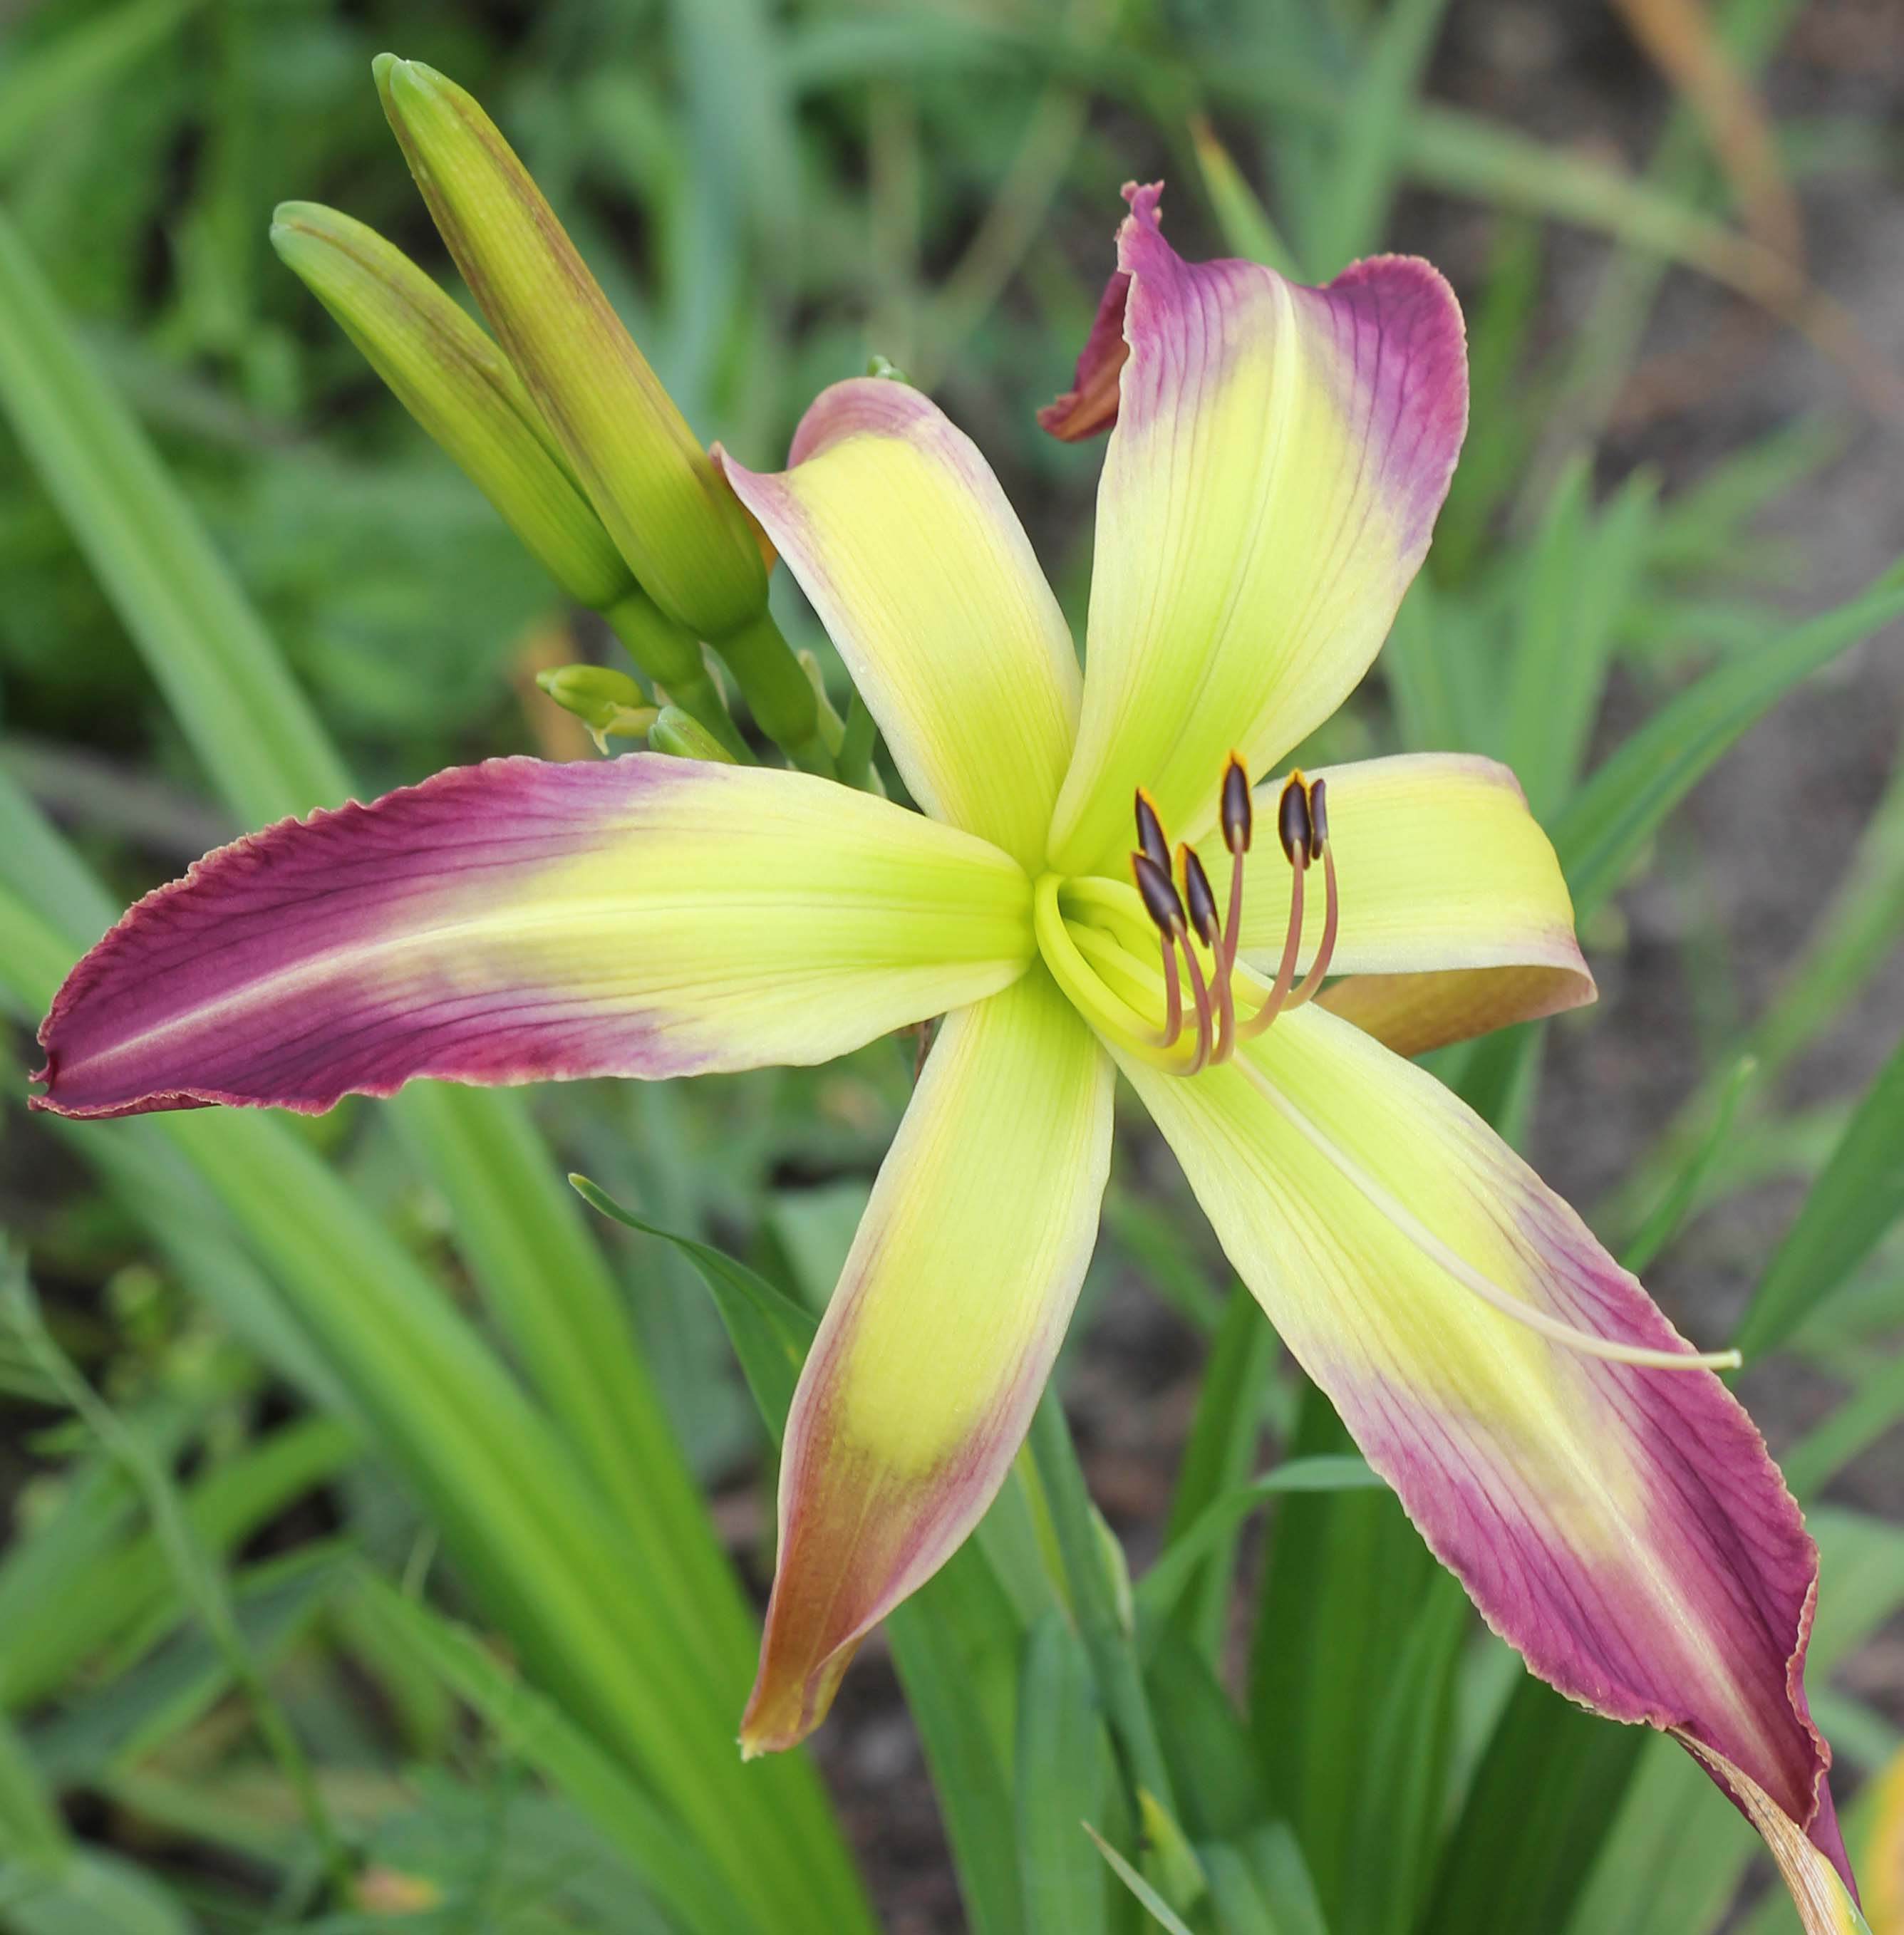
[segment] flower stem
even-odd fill
[[[1098,1684],[1099,1693],[1134,1789],[1150,1794],[1170,1814],[1175,1812],[1171,1783],[1129,1630],[1107,1561],[1102,1521],[1092,1503],[1061,1405],[1048,1388],[1035,1411],[1029,1438],[1033,1463],[1063,1564],[1065,1591]]]

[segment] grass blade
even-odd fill
[[[1899,1043],[1860,1101],[1835,1150],[1760,1279],[1738,1333],[1739,1347],[1756,1354],[1775,1348],[1836,1292],[1904,1212],[1904,1043]]]
[[[1658,825],[1724,752],[1791,690],[1844,651],[1904,615],[1904,565],[1895,566],[1860,596],[1794,629],[1764,651],[1720,665],[1663,706],[1600,765],[1552,821],[1549,828],[1579,916],[1584,916],[1619,884],[1628,866]]]

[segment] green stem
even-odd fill
[[[703,657],[700,644],[685,628],[666,617],[638,587],[601,614],[639,667],[664,693],[666,701],[689,714],[714,736],[738,763],[755,763],[731,717]]]
[[[1171,1787],[1131,1634],[1120,1611],[1102,1543],[1101,1522],[1093,1505],[1059,1402],[1048,1388],[1035,1412],[1029,1438],[1032,1457],[1062,1562],[1065,1592],[1098,1686],[1100,1698],[1120,1745],[1133,1788],[1151,1795],[1170,1815],[1176,1813]]]
[[[835,762],[822,738],[818,700],[807,675],[769,612],[764,610],[751,624],[716,642],[716,648],[730,669],[759,726],[802,769],[828,777],[835,777]]]

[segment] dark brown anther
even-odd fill
[[[1309,811],[1311,829],[1310,848],[1312,858],[1319,856],[1323,852],[1328,840],[1325,805],[1325,780],[1318,777],[1309,787]]]
[[[1179,844],[1177,855],[1190,928],[1207,949],[1216,949],[1222,933],[1215,898],[1207,875],[1197,853],[1186,844]]]
[[[1187,926],[1183,905],[1168,872],[1141,853],[1133,853],[1131,857],[1135,880],[1146,911],[1164,937],[1174,940],[1183,937]]]
[[[1135,792],[1135,825],[1142,855],[1167,877],[1170,873],[1171,861],[1168,840],[1153,803],[1147,792],[1141,786]]]
[[[1250,850],[1253,832],[1253,798],[1247,769],[1240,756],[1232,752],[1225,769],[1221,785],[1220,824],[1226,848],[1234,856]]]
[[[1307,868],[1314,855],[1308,789],[1299,772],[1292,774],[1280,795],[1278,813],[1278,832],[1282,846],[1292,867]]]

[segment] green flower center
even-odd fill
[[[1138,847],[1130,855],[1134,883],[1046,873],[1034,885],[1034,928],[1041,957],[1080,1015],[1108,1041],[1169,1073],[1190,1076],[1232,1059],[1239,1044],[1268,1028],[1280,1013],[1312,1000],[1325,977],[1338,928],[1339,906],[1333,851],[1327,837],[1325,783],[1293,772],[1279,797],[1277,830],[1292,873],[1289,918],[1279,971],[1252,1013],[1238,1011],[1239,952],[1245,860],[1253,838],[1253,798],[1241,756],[1232,753],[1222,775],[1219,819],[1232,866],[1227,912],[1222,915],[1201,859],[1186,844],[1172,850],[1153,802],[1141,788],[1135,799]],[[1322,861],[1326,909],[1319,947],[1299,986],[1295,977],[1304,916],[1304,876],[1317,859]]]

